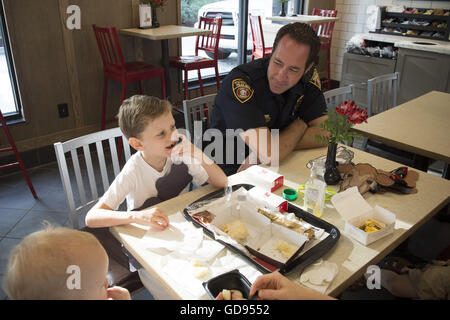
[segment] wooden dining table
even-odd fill
[[[414,167],[426,171],[430,159],[442,161],[448,164],[450,163],[450,94],[437,91],[432,91],[426,94],[371,117],[365,123],[357,124],[352,129],[370,139],[376,140],[399,149],[416,154]]]
[[[310,24],[315,24],[325,22],[327,22],[336,21],[340,19],[337,17],[325,17],[313,15],[298,15],[294,16],[272,16],[266,17],[266,19],[278,22],[288,22],[286,23],[300,22]]]
[[[171,95],[170,83],[171,83],[169,72],[169,57],[168,40],[185,37],[211,34],[212,30],[207,30],[184,26],[176,25],[165,25],[158,28],[145,29],[135,28],[120,29],[119,33],[123,35],[135,37],[150,40],[161,41],[162,59],[162,65],[165,70],[165,77],[167,97],[169,98]]]
[[[340,270],[328,288],[326,294],[336,297],[362,275],[366,272],[368,266],[375,264],[397,247],[450,201],[450,181],[441,178],[418,170],[417,193],[408,195],[389,192],[372,194],[367,192],[364,196],[365,200],[373,207],[379,205],[396,214],[396,221],[393,233],[365,246],[347,235],[344,231],[344,220],[328,201],[321,218],[338,228],[341,233],[341,237],[335,246],[322,257],[322,259],[336,264]],[[139,262],[171,299],[197,299],[182,286],[167,274],[161,264],[163,256],[159,253],[146,249],[142,239],[146,234],[148,227],[133,225],[123,225],[110,228],[113,234]],[[284,186],[273,193],[281,195],[283,189],[287,187],[296,189],[308,179],[310,171],[306,166],[307,162],[311,160],[326,154],[327,148],[318,148],[293,152],[285,159],[277,171],[284,176]],[[208,185],[158,204],[158,207],[169,215],[182,211],[186,206],[203,196],[217,190]],[[354,153],[353,163],[369,163],[379,169],[390,171],[401,166],[400,164],[357,149],[346,147]],[[248,184],[259,185],[246,170],[228,177],[231,185],[244,183]],[[300,270],[294,270],[286,276],[299,284]],[[292,204],[302,207],[304,203],[301,196]],[[338,186],[328,186],[332,189],[338,191]],[[200,299],[209,299],[206,293]]]

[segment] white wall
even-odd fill
[[[331,56],[331,78],[340,81],[343,61],[343,55],[345,51],[345,44],[354,34],[361,33],[367,33],[368,31],[366,24],[367,17],[366,10],[369,5],[387,6],[388,5],[402,5],[406,7],[427,8],[437,8],[450,9],[450,1],[414,1],[392,0],[336,0],[336,7],[339,19],[335,24],[332,41]]]

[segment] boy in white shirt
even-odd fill
[[[201,185],[207,182],[218,188],[224,188],[228,182],[227,177],[222,170],[200,150],[191,144],[187,138],[177,132],[170,102],[153,97],[141,95],[136,95],[124,101],[118,113],[119,126],[131,145],[137,152],[132,155],[106,192],[94,207],[87,213],[85,221],[87,226],[92,228],[107,227],[132,223],[140,224],[163,230],[168,226],[169,222],[166,213],[156,207],[149,208],[163,201],[171,199],[185,190],[187,185],[191,182]],[[146,270],[139,266],[133,257],[129,256],[132,271],[137,268],[142,282],[155,298],[164,299],[170,298]],[[118,206],[127,199],[127,211],[118,211]]]
[[[124,101],[118,113],[120,127],[132,147],[138,151],[129,159],[120,173],[100,200],[88,213],[86,217],[86,226],[91,227],[107,227],[124,224],[135,223],[165,229],[168,224],[167,215],[158,208],[148,209],[147,208],[174,197],[181,193],[191,181],[199,185],[207,182],[216,187],[224,188],[227,184],[227,177],[215,163],[189,142],[187,138],[177,132],[170,102],[153,97],[140,95],[136,95]],[[127,211],[116,211],[125,198],[127,202]],[[171,159],[178,159],[175,164]]]

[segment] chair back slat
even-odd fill
[[[92,162],[89,145],[84,145],[83,148],[84,155],[86,167],[88,175],[88,179],[91,191],[92,197],[94,199],[98,198],[98,194],[97,189],[94,172]]]
[[[382,75],[368,80],[367,85],[367,99],[368,117],[372,116],[397,106],[397,100],[399,84],[399,74],[400,73],[396,72],[391,74]]]
[[[98,157],[99,164],[101,175],[104,190],[107,190],[109,186],[109,181],[107,172],[106,168],[106,164],[103,149],[103,145],[99,140],[97,143],[96,141],[96,146]]]
[[[103,28],[93,25],[94,32],[96,39],[100,52],[102,59],[103,64],[105,69],[117,69],[125,71],[125,64],[116,29],[115,27],[107,28]]]
[[[78,217],[81,211],[87,207],[92,205],[94,201],[98,200],[99,196],[97,189],[97,181],[99,186],[103,185],[105,192],[109,186],[108,171],[107,161],[113,162],[114,176],[118,175],[120,171],[117,155],[115,138],[122,139],[125,152],[125,159],[128,160],[130,156],[130,147],[127,140],[122,134],[119,128],[113,128],[79,137],[63,143],[59,142],[54,144],[58,166],[69,211],[69,215],[74,229],[79,227]],[[82,169],[80,165],[80,157],[85,159],[86,170],[91,191],[89,196],[85,190]],[[75,197],[71,182],[72,176],[75,176],[79,197]],[[109,141],[109,147],[111,148],[111,159],[106,159],[105,148],[108,144],[103,142]],[[97,164],[92,161],[94,155],[98,157],[99,171],[97,168]],[[67,158],[69,154],[72,159],[72,168],[67,163]],[[102,182],[96,180],[99,177],[94,174],[100,171]],[[76,151],[80,148],[84,149],[82,154]],[[90,144],[95,144],[96,148],[89,148]]]
[[[72,162],[74,170],[75,177],[77,185],[79,196],[82,203],[86,203],[86,195],[84,187],[83,179],[81,173],[78,156],[77,149],[70,150]]]
[[[116,176],[119,174],[120,170],[119,161],[118,163],[117,149],[116,145],[115,138],[111,138],[107,141],[109,141],[111,156],[113,166],[114,176]]]
[[[353,100],[353,92],[354,88],[352,84],[348,86],[339,88],[331,90],[324,92],[324,97],[327,105],[327,109],[329,110],[333,110],[339,105],[343,102],[346,101]]]
[[[328,40],[331,41],[332,34],[334,27],[334,21],[330,21],[326,22],[323,22],[315,24],[310,25],[316,32],[319,37],[330,39]],[[326,17],[336,17],[337,15],[337,10],[326,10],[313,8],[312,13],[312,15]]]
[[[214,60],[217,60],[218,56],[219,41],[221,36],[222,18],[212,18],[200,17],[199,24],[198,28],[212,31],[211,34],[197,36],[196,41],[195,55],[198,55],[200,49],[201,50],[213,53],[214,55]]]
[[[59,142],[54,144],[58,167],[60,174],[67,203],[70,211],[75,211],[75,203],[72,188],[70,181],[69,170],[68,171],[67,161],[64,152],[63,147],[61,142]]]

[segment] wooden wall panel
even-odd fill
[[[139,0],[41,0],[37,1],[23,0],[3,0],[11,41],[26,122],[9,126],[20,151],[49,145],[100,129],[100,118],[103,83],[103,67],[91,24],[121,28],[138,26],[138,16],[137,11]],[[159,66],[161,58],[160,42],[154,41],[136,40],[130,37],[118,36],[127,61],[139,59]],[[117,113],[120,103],[120,84],[110,80],[108,95],[108,116],[112,117]],[[162,25],[177,23],[179,1],[169,1],[168,7],[158,11],[158,19]],[[73,5],[81,7],[81,30],[67,30],[65,26],[68,15],[64,13],[67,5]],[[149,80],[144,87],[145,93],[159,96],[160,86],[158,81]],[[57,103],[69,103],[69,118],[59,118]],[[177,73],[174,69],[171,73],[173,95],[180,91]],[[172,39],[169,43],[169,51],[171,55],[179,54],[177,41]],[[128,95],[137,94],[137,85],[128,85]],[[6,139],[0,134],[0,146],[6,144]]]

